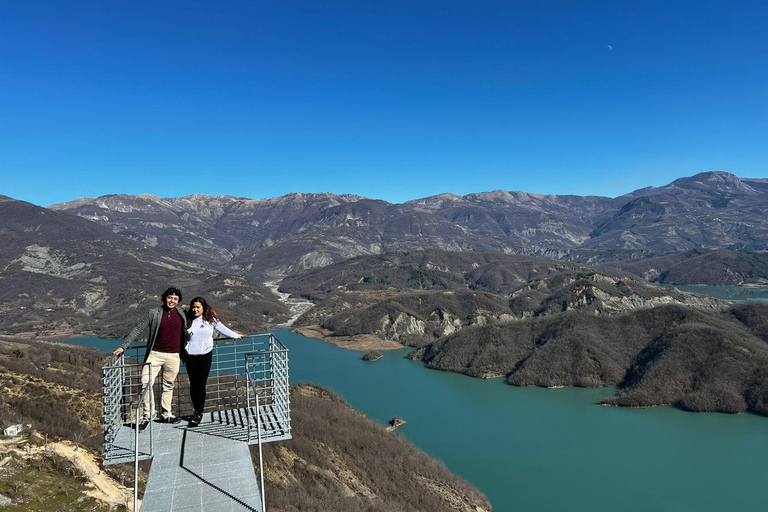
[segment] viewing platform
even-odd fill
[[[138,461],[151,459],[152,463],[141,508],[143,512],[178,511],[264,511],[262,443],[291,439],[287,349],[270,333],[236,340],[217,341],[214,349],[212,368],[207,384],[206,414],[198,427],[187,427],[187,420],[177,424],[152,423],[144,432],[137,432],[134,426],[140,405],[146,398],[159,403],[159,389],[141,388],[141,372],[144,347],[133,348],[127,353],[111,357],[103,367],[104,443],[104,465],[133,462],[138,473]],[[183,366],[175,384],[173,414],[187,419],[193,412],[189,394],[189,382]],[[258,445],[259,475],[255,473],[249,445]]]
[[[255,472],[248,444],[221,434],[232,430],[221,427],[227,424],[215,417],[217,413],[207,413],[198,428],[188,428],[185,422],[175,425],[157,423],[153,424],[154,450],[150,473],[140,510],[144,512],[194,512],[263,511],[258,479]],[[147,430],[139,436],[148,434]]]

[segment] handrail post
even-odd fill
[[[134,458],[134,489],[133,512],[138,512],[138,479],[139,459],[138,455],[139,435],[139,418],[141,406],[141,399],[140,399],[136,410],[135,423],[135,435]]]
[[[152,379],[149,379],[146,385],[143,387],[138,399],[135,417],[134,430],[135,441],[134,448],[134,506],[133,511],[138,512],[138,496],[139,446],[139,438],[140,416],[144,400],[148,393],[151,400],[151,395]],[[150,444],[150,454],[152,451],[152,438],[151,411],[150,413],[150,422],[149,426]],[[151,363],[146,363],[150,378],[152,374],[151,367]],[[143,375],[143,367],[142,372]]]
[[[247,398],[246,407],[249,407],[250,403],[249,399],[251,387],[253,387],[256,405],[257,433],[257,437],[259,457],[259,465],[261,494],[262,512],[266,512],[265,495],[263,458],[261,429],[260,406],[258,393],[250,371],[248,360],[250,354],[245,356],[246,366],[245,364]],[[248,422],[248,441],[250,444],[250,419]]]
[[[259,403],[259,398],[257,393],[256,395],[256,405],[257,427],[258,447],[259,457],[260,479],[261,490],[262,512],[266,512],[265,496],[264,475],[262,448],[261,427]]]
[[[245,363],[246,383],[246,418],[248,417],[247,412],[250,405],[250,398],[251,378],[248,366],[248,360],[246,355]],[[247,422],[247,441],[250,445],[251,437],[251,428],[250,419]],[[258,408],[257,410],[257,417],[258,415]]]

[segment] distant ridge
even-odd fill
[[[646,187],[615,198],[595,196],[549,195],[500,190],[463,196],[447,193],[397,204],[351,195],[293,193],[277,198],[256,200],[239,197],[194,195],[169,200],[145,194],[139,196],[115,195],[82,199],[50,206],[51,210],[66,212],[88,219],[145,245],[178,254],[236,273],[262,277],[280,277],[354,257],[395,251],[433,249],[464,252],[495,252],[543,256],[593,264],[677,253],[693,249],[721,249],[745,248],[755,251],[768,251],[768,179],[742,178],[719,170],[682,178],[662,187]]]

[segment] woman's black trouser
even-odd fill
[[[203,414],[206,397],[206,385],[212,362],[212,351],[206,354],[200,355],[186,355],[185,362],[190,383],[190,395],[196,413]]]

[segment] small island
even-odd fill
[[[383,356],[381,352],[377,350],[370,350],[366,351],[363,355],[361,360],[369,362],[374,362],[380,360]]]

